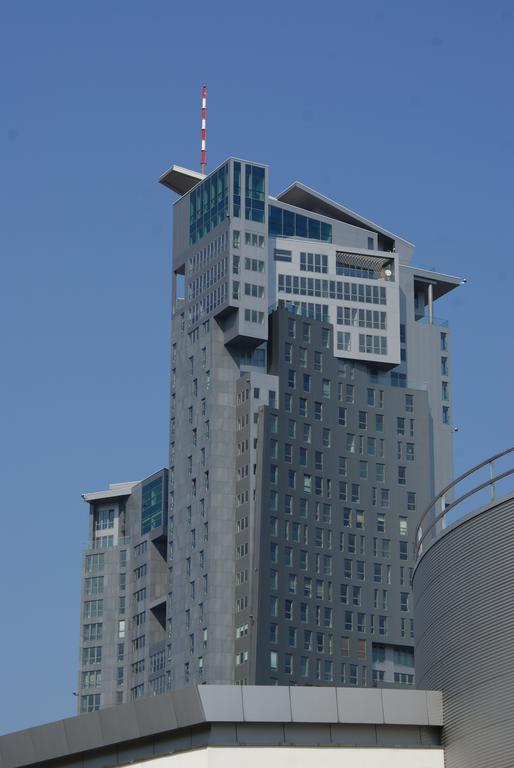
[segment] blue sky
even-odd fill
[[[453,351],[453,405],[457,472],[512,443],[512,332],[514,171],[513,8],[510,2],[325,1],[195,2],[112,0],[3,0],[0,4],[0,280],[2,535],[0,570],[2,686],[0,731],[9,731],[74,714],[79,634],[80,557],[86,538],[86,508],[79,494],[105,487],[107,483],[142,478],[166,463],[172,193],[156,184],[159,175],[173,163],[199,168],[200,85],[208,84],[208,165],[212,168],[230,154],[270,164],[272,194],[297,178],[416,244],[415,262],[467,278],[469,283],[438,303],[436,313],[451,320]]]

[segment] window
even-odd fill
[[[404,466],[398,466],[398,483],[402,485],[406,485],[406,467]]]
[[[442,421],[445,425],[450,423],[449,408],[448,406],[442,406]]]
[[[375,414],[375,428],[377,432],[383,432],[384,430],[384,416],[381,414]]]
[[[311,391],[311,376],[308,374],[303,374],[303,389],[306,393]]]
[[[342,331],[337,331],[337,349],[341,351],[351,351],[351,333]]]
[[[448,340],[447,333],[445,332],[441,332],[440,335],[440,347],[441,351],[447,351],[448,347]]]
[[[81,713],[87,713],[97,711],[100,709],[101,694],[89,694],[81,696]]]
[[[102,646],[94,646],[83,649],[82,664],[85,666],[92,665],[101,664],[102,658]]]
[[[98,576],[96,577],[89,577],[85,579],[85,595],[98,594],[102,594],[104,590],[104,576]]]
[[[399,530],[400,536],[407,536],[408,532],[408,518],[405,516],[400,516],[399,519]]]

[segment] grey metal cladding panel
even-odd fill
[[[103,736],[100,721],[100,712],[94,712],[67,719],[63,721],[64,727],[67,737],[70,752],[73,753],[93,749],[104,746]]]
[[[237,740],[240,745],[248,744],[269,746],[278,745],[283,745],[284,741],[284,728],[282,724],[277,724],[269,725],[265,728],[249,723],[237,724]]]
[[[293,721],[300,722],[336,722],[338,718],[338,713],[336,693],[336,688],[320,688],[296,686],[291,686],[290,691],[291,709]]]
[[[2,736],[0,739],[0,764],[1,768],[13,768],[16,766],[32,763],[36,758],[36,752],[30,736],[30,731],[26,730]]]
[[[340,723],[369,723],[380,724],[384,722],[384,713],[381,693],[380,689],[350,688],[337,688],[338,717]]]
[[[63,721],[60,720],[32,729],[30,735],[35,752],[39,760],[43,760],[53,758],[67,754],[69,750],[69,746]]]
[[[428,713],[426,696],[425,691],[382,689],[382,696],[384,715],[384,722],[389,725],[396,724],[428,725]]]
[[[512,767],[514,747],[514,656],[512,652],[514,641],[514,584],[512,578],[514,563],[514,532],[512,524],[514,502],[512,498],[491,505],[489,510],[466,519],[438,539],[420,560],[414,578],[415,611],[421,620],[422,632],[416,644],[416,669],[420,683],[428,687],[443,687],[444,736],[447,768]]]
[[[312,721],[307,724],[285,724],[284,729],[285,743],[297,746],[332,746],[331,726],[328,724],[317,724]]]
[[[430,726],[443,726],[443,711],[442,692],[434,690],[426,690],[427,705],[428,721]]]
[[[377,741],[382,746],[408,747],[414,745],[421,746],[421,736],[419,727],[415,726],[387,725],[389,726],[377,726]]]
[[[245,721],[278,722],[288,722],[292,721],[289,688],[284,686],[253,686],[249,687],[243,686],[243,711]]]
[[[206,721],[218,722],[243,721],[243,703],[242,694],[243,686],[219,685],[210,685],[206,686],[200,686],[198,690]]]
[[[171,695],[172,703],[176,718],[178,727],[183,727],[193,725],[204,721],[205,717],[201,699],[197,687],[194,686],[175,691]]]
[[[169,695],[149,697],[144,699],[135,701],[134,706],[139,729],[141,736],[150,735],[160,732],[170,731],[178,727],[177,719],[174,710],[172,701]]]
[[[373,724],[368,724],[364,725],[358,724],[342,724],[334,725],[331,725],[331,735],[333,745],[350,746],[377,746],[377,726]]]
[[[140,736],[134,703],[124,704],[122,709],[118,706],[111,707],[101,710],[100,715],[100,725],[103,735],[104,743],[114,743],[137,738]]]

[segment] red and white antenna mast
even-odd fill
[[[206,85],[202,85],[202,108],[201,131],[201,170],[202,174],[206,174],[206,107],[207,89]]]

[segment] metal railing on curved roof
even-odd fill
[[[445,529],[447,525],[459,520],[477,507],[476,495],[483,491],[489,491],[488,501],[494,501],[497,497],[497,486],[508,478],[510,482],[506,492],[514,491],[514,446],[490,457],[458,477],[443,489],[431,502],[423,514],[415,532],[414,557],[416,561],[422,556],[424,544],[434,541]],[[473,478],[482,470],[488,471],[489,475],[487,479],[460,493],[457,499],[453,499],[454,492],[468,479]],[[504,459],[507,466],[501,472],[497,472],[494,465]],[[473,508],[466,507],[465,502],[473,498]]]

